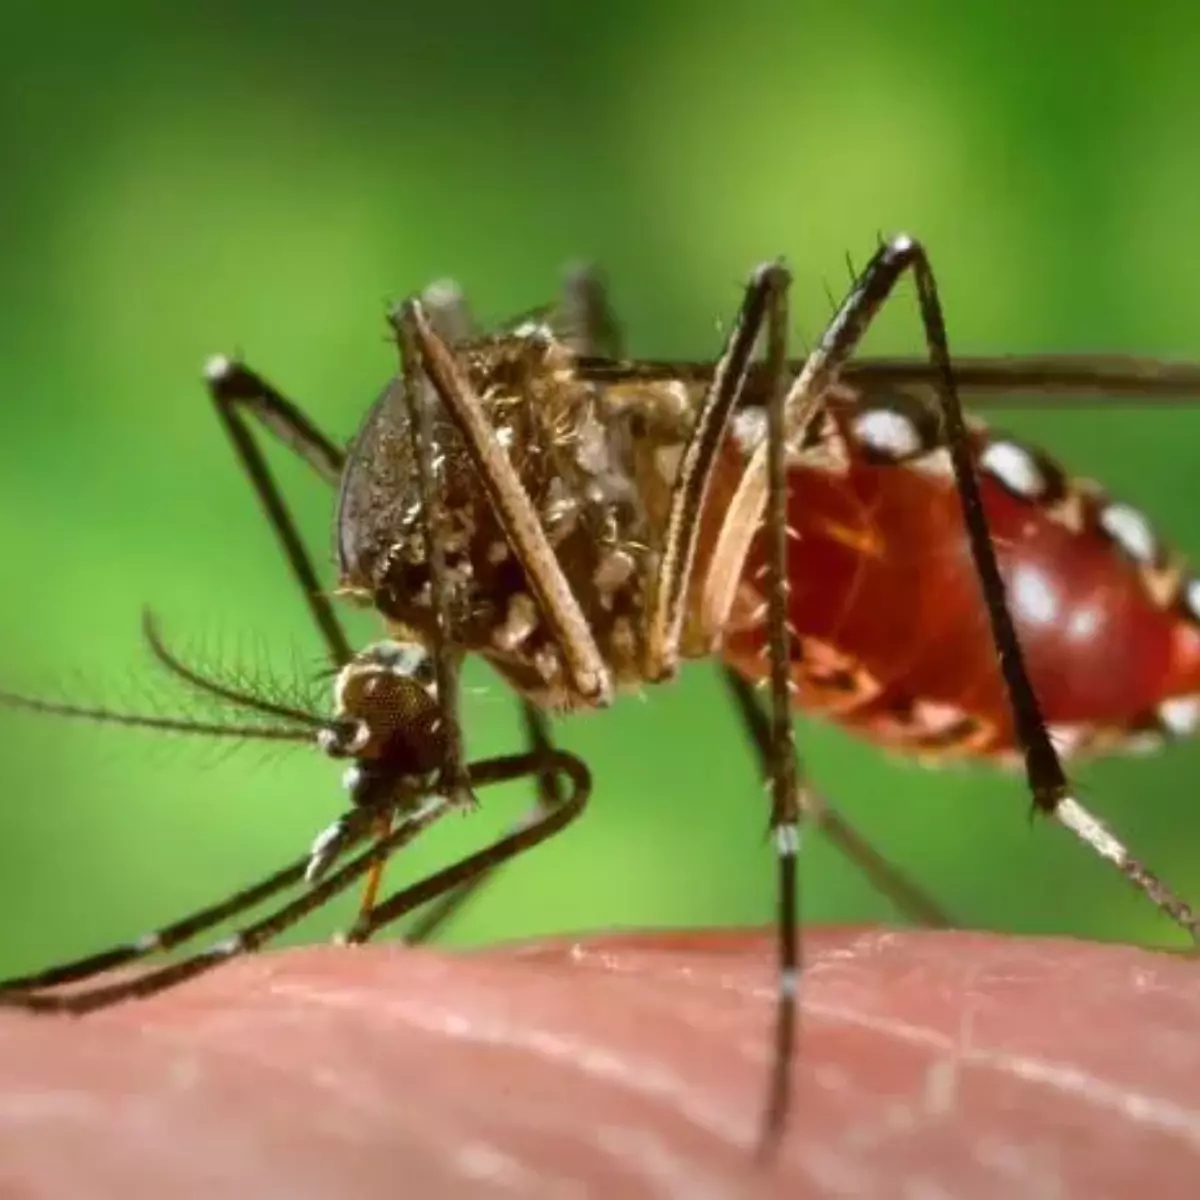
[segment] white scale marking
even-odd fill
[[[1058,622],[1062,605],[1061,596],[1052,579],[1041,567],[1033,564],[1024,564],[1013,571],[1009,584],[1011,606],[1015,614],[1032,623],[1045,626]]]
[[[1000,440],[988,444],[980,456],[980,466],[1015,494],[1032,500],[1045,493],[1047,483],[1032,455],[1022,447],[1012,442]]]
[[[1073,725],[1051,725],[1048,729],[1049,737],[1060,758],[1064,760],[1070,759],[1079,753],[1091,739],[1092,731],[1090,726],[1083,724]]]
[[[1158,710],[1159,717],[1165,727],[1175,736],[1187,736],[1195,733],[1200,726],[1200,696],[1190,695],[1169,698],[1160,703]]]
[[[854,421],[854,432],[861,443],[879,453],[895,459],[900,459],[916,455],[922,448],[922,440],[914,423],[901,413],[888,409],[875,409],[859,414]]]
[[[1184,598],[1187,609],[1195,620],[1200,621],[1200,579],[1190,579],[1187,583],[1184,590]]]
[[[795,823],[781,824],[775,829],[775,841],[778,854],[782,857],[795,857],[799,854],[800,842],[800,835],[799,828]]]
[[[223,380],[232,372],[234,365],[231,359],[227,356],[218,354],[209,358],[203,367],[203,375],[206,380],[212,383],[217,383]]]
[[[953,704],[927,700],[917,700],[913,706],[913,725],[920,734],[933,735],[946,733],[964,721],[968,715],[962,708]]]
[[[1084,809],[1073,797],[1067,796],[1055,808],[1054,815],[1059,822],[1072,831],[1100,854],[1120,868],[1124,868],[1128,857],[1124,846],[1102,823]]]
[[[1099,524],[1118,545],[1138,563],[1152,566],[1158,555],[1157,540],[1147,518],[1134,507],[1123,504],[1110,504],[1099,514]]]
[[[242,952],[245,948],[245,941],[241,934],[235,934],[213,945],[207,952],[207,956],[213,958],[223,958],[232,957]]]

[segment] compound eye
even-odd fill
[[[355,734],[355,758],[373,761],[398,774],[421,775],[440,766],[443,747],[441,712],[433,682],[433,663],[425,649],[406,643],[386,642],[367,648],[340,672],[335,685],[336,715],[339,723],[366,732]]]
[[[425,710],[429,708],[431,701],[424,687],[414,680],[384,667],[365,666],[349,674],[341,691],[341,705],[346,716],[362,723],[375,735],[379,732],[409,725]]]

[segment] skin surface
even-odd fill
[[[767,1076],[774,976],[771,939],[760,933],[649,934],[548,941],[460,955],[386,947],[297,949],[236,961],[174,992],[77,1021],[0,1011],[0,1195],[6,1197],[286,1197],[509,1196],[740,1197],[745,1196],[1074,1197],[1191,1195],[1200,1168],[1200,969],[1188,959],[1126,947],[982,934],[827,929],[807,932],[799,1099],[780,1159],[768,1170],[754,1164],[752,1149]]]

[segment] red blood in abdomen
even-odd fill
[[[996,727],[986,753],[1014,746],[1008,702],[952,478],[903,465],[874,464],[856,456],[844,474],[793,465],[790,475],[789,520],[795,536],[789,538],[790,620],[800,637],[818,639],[857,662],[883,686],[880,694],[834,718],[887,742],[884,722],[909,712],[914,699],[954,705]],[[1054,519],[1042,504],[1014,496],[986,473],[980,477],[985,509],[1026,663],[1048,724],[1126,727],[1167,697],[1200,689],[1200,636],[1174,603],[1165,609],[1150,596],[1139,568],[1096,525],[1097,502],[1086,496],[1083,529],[1077,533]],[[735,608],[723,655],[750,679],[766,674],[765,626],[736,629],[759,607],[758,598],[744,593]],[[760,533],[752,545],[743,580],[763,590],[764,538]],[[798,708],[808,708],[813,695],[799,678]]]

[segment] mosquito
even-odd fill
[[[1064,357],[952,361],[934,277],[922,244],[904,235],[881,244],[804,360],[787,357],[789,270],[775,261],[754,271],[720,357],[713,364],[626,360],[598,278],[575,277],[554,321],[539,313],[496,335],[477,336],[445,291],[406,300],[391,316],[402,363],[344,454],[294,405],[242,363],[216,358],[206,374],[214,405],[281,544],[336,671],[331,715],[285,707],[208,677],[174,656],[150,621],[146,633],[158,662],[189,684],[257,717],[257,723],[190,723],[197,734],[307,741],[348,762],[351,808],[295,863],[242,893],[125,947],[1,984],[6,1004],[75,1013],[161,989],[263,942],[357,880],[366,879],[364,901],[346,938],[358,942],[432,899],[440,902],[409,937],[428,937],[494,867],[560,830],[581,813],[592,791],[587,764],[552,745],[546,715],[606,707],[621,692],[672,679],[684,661],[719,655],[768,784],[777,878],[778,981],[772,1073],[759,1144],[764,1156],[776,1150],[789,1116],[800,974],[797,862],[805,818],[845,835],[844,844],[903,901],[937,923],[945,916],[857,840],[810,788],[795,749],[793,710],[819,711],[875,741],[924,758],[990,758],[1022,764],[1036,811],[1053,816],[1196,938],[1196,915],[1077,800],[1061,758],[1192,733],[1200,724],[1200,588],[1136,510],[1067,475],[1050,457],[965,418],[958,393],[1186,396],[1200,394],[1200,367]],[[388,639],[354,653],[251,431],[250,415],[339,490],[335,532],[340,594],[381,615]],[[473,807],[481,786],[526,775],[537,781],[538,805],[510,835],[381,901],[378,875],[387,857],[447,812]],[[528,753],[468,764],[459,714],[459,668],[470,654],[483,656],[523,700],[531,746]],[[150,973],[65,993],[46,991],[163,950],[305,879],[300,897],[218,945]],[[871,321],[906,274],[914,278],[929,358],[923,362],[855,358]],[[1090,640],[1038,639],[1035,628],[1061,584],[1060,623],[1089,595],[1113,595]],[[149,727],[166,720],[5,695],[7,704]],[[1134,633],[1159,650],[1150,667],[1120,653]],[[914,544],[939,566],[933,573],[898,569]],[[1108,686],[1088,690],[1103,639]],[[334,868],[362,840],[370,846]]]

